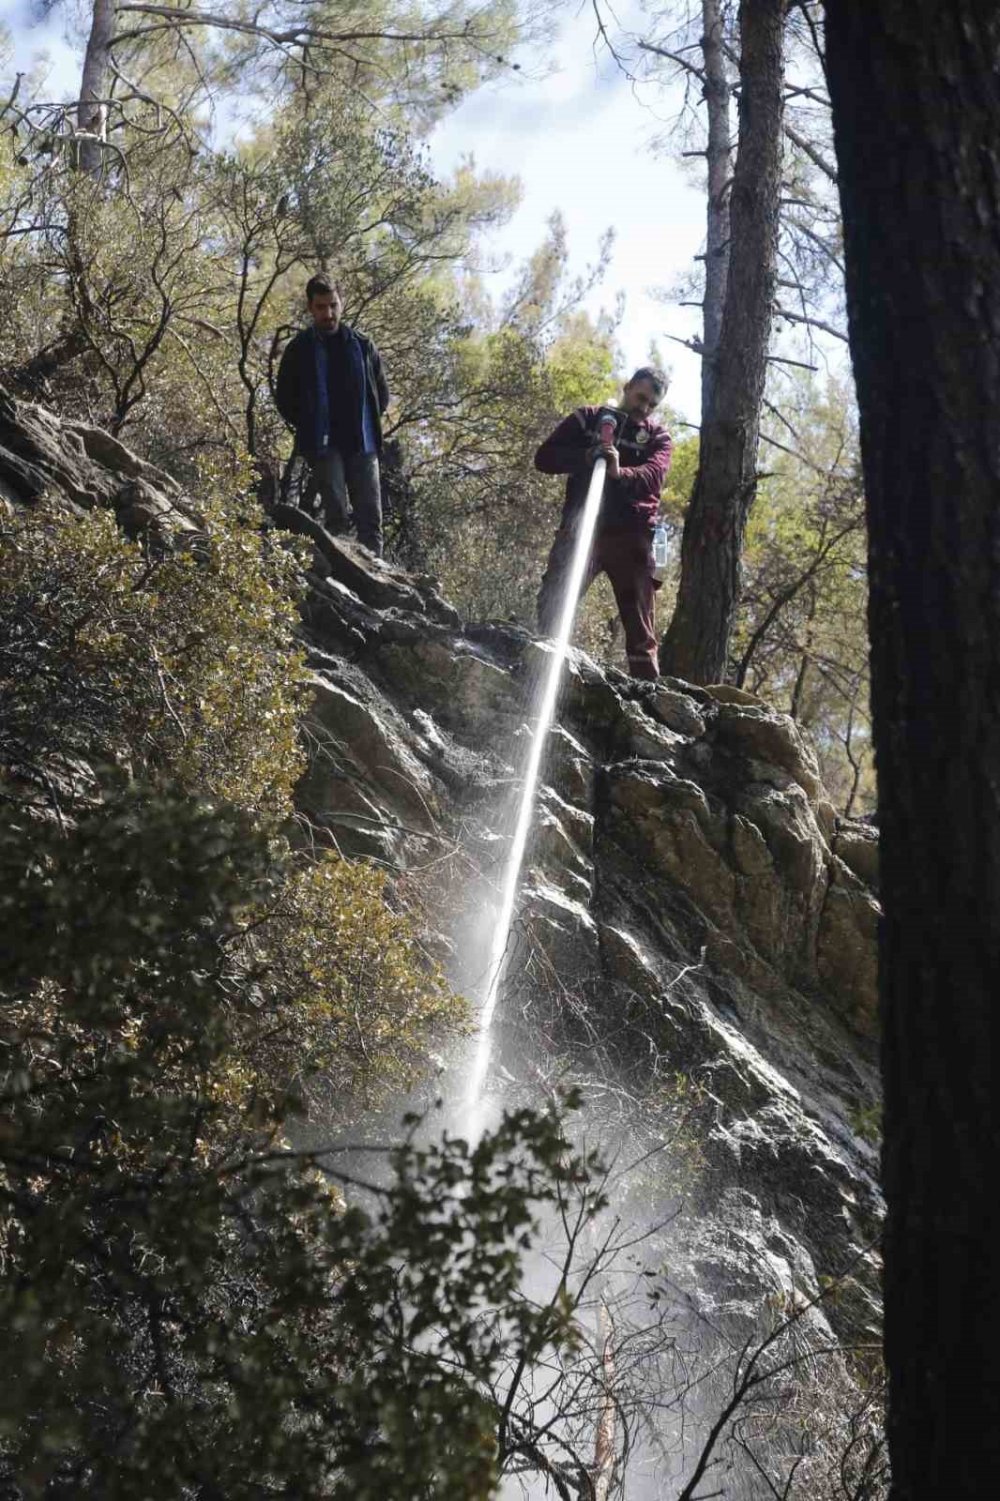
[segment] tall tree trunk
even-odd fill
[[[110,48],[115,26],[116,12],[115,0],[92,0],[92,22],[84,60],[77,111],[77,123],[79,130],[87,132],[89,138],[80,142],[79,163],[81,170],[93,175],[99,172],[102,162],[102,141],[104,133],[104,109],[102,101],[106,99],[110,57]]]
[[[895,1501],[978,1501],[1000,1475],[1000,1201],[993,1176],[1000,1161],[1000,362],[1000,6],[986,0],[827,0],[827,53],[844,223],[851,345],[858,390],[870,537],[870,630],[885,916],[881,941],[886,1194],[886,1345],[890,1382],[890,1447]]]
[[[726,63],[724,27],[720,0],[702,0],[703,35],[701,43],[704,65],[704,89],[708,120],[706,155],[707,161],[707,221],[703,315],[703,344],[701,402],[703,420],[709,409],[714,385],[715,363],[721,331],[729,264],[730,226],[729,194],[732,157],[731,136],[731,91]]]
[[[674,616],[661,647],[661,670],[696,682],[713,682],[724,676],[732,624],[738,599],[740,560],[747,516],[755,494],[760,415],[772,318],[779,205],[783,107],[783,28],[785,0],[740,0],[741,53],[738,146],[731,193],[731,244],[725,301],[709,410],[703,413],[699,469],[683,533],[680,584]]]

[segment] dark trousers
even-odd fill
[[[635,678],[654,679],[658,676],[658,652],[655,631],[655,590],[660,586],[653,573],[652,532],[643,528],[599,533],[594,543],[580,597],[602,571],[608,575],[624,629],[629,672]],[[556,533],[537,601],[538,624],[541,633],[550,634],[557,630],[571,564],[574,537],[571,528],[563,527]]]
[[[332,535],[345,532],[352,514],[356,526],[358,540],[380,558],[383,550],[382,515],[378,454],[358,454],[345,457],[334,449],[323,457],[310,461],[310,470],[321,499],[324,526]]]

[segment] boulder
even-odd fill
[[[722,700],[713,725],[715,737],[718,743],[734,753],[785,772],[804,790],[811,801],[817,800],[821,790],[818,762],[814,751],[801,734],[791,717],[772,710],[751,695],[746,695],[739,700]]]
[[[841,818],[837,822],[831,845],[833,851],[853,872],[864,883],[874,891],[879,890],[879,838],[877,829],[866,823]]]
[[[310,823],[325,830],[352,829],[356,837],[338,835],[336,843],[356,847],[361,833],[376,837],[380,850],[386,849],[386,836],[391,834],[393,851],[398,855],[405,841],[400,836],[436,833],[438,802],[435,780],[409,746],[388,706],[375,704],[321,673],[311,674],[312,702],[303,724],[303,734],[310,753],[309,770],[297,788],[297,806]]]
[[[589,893],[580,897],[572,895],[565,887],[551,884],[539,870],[533,869],[527,875],[522,892],[520,920],[507,979],[516,990],[550,987],[553,983],[570,994],[584,989],[600,963],[600,946],[597,925],[589,910]]]
[[[644,706],[651,717],[682,736],[697,738],[705,733],[706,721],[704,714],[700,711],[694,698],[688,693],[669,688],[660,682],[644,702]]]
[[[708,698],[718,703],[751,707],[768,708],[767,704],[758,696],[749,691],[727,683],[706,685],[705,692]]]
[[[525,704],[512,673],[458,637],[427,634],[409,643],[392,641],[378,647],[371,661],[380,678],[392,689],[398,691],[407,704],[426,708],[448,729],[460,732],[470,744],[495,745],[499,733],[509,738],[525,720]]]
[[[620,712],[617,726],[615,752],[619,757],[634,756],[641,759],[671,760],[679,746],[684,745],[684,736],[667,727],[665,722],[650,715],[636,702],[625,701],[620,704]]]
[[[880,908],[870,893],[846,866],[834,861],[820,917],[816,942],[817,972],[828,1001],[858,1031],[871,1038],[877,1037],[878,1024],[877,943]]]
[[[460,625],[457,611],[443,600],[426,576],[419,580],[374,555],[365,547],[353,540],[330,535],[319,522],[298,507],[280,503],[272,508],[271,517],[276,524],[311,539],[316,546],[318,571],[344,585],[365,604],[379,611],[392,610],[415,613],[427,619],[456,628]]]
[[[11,504],[33,506],[48,500],[64,509],[85,511],[101,506],[114,510],[124,529],[131,535],[148,532],[169,546],[198,532],[201,523],[196,510],[172,477],[135,456],[112,435],[88,426],[64,423],[42,406],[16,399],[0,386],[0,494]]]

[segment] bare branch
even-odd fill
[[[674,63],[687,73],[695,77],[704,84],[706,80],[705,72],[680,53],[675,52],[656,44],[640,40],[638,44],[640,50],[662,57]]]
[[[377,29],[354,27],[338,31],[310,25],[299,25],[281,29],[266,26],[259,21],[164,5],[144,3],[140,0],[128,0],[117,6],[118,13],[134,13],[155,17],[166,23],[166,28],[175,29],[199,27],[232,31],[262,39],[278,46],[305,47],[318,44],[339,48],[358,42],[440,43],[461,41],[473,44],[478,39],[470,23],[455,29],[431,27],[411,31],[382,28]],[[117,44],[147,34],[146,28],[118,34],[114,39]]]
[[[784,319],[789,322],[816,328],[822,331],[844,343],[848,343],[848,336],[841,330],[829,323],[810,315],[806,315],[793,312],[779,305],[775,305],[774,312],[776,317]]]
[[[832,183],[836,184],[838,180],[836,168],[808,139],[803,136],[786,120],[785,125],[785,134],[798,148],[804,152]]]

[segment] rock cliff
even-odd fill
[[[815,756],[790,719],[743,691],[671,681],[643,685],[574,655],[549,745],[508,988],[498,1081],[559,1076],[558,1059],[572,1057],[578,1078],[591,1060],[605,1086],[644,1098],[679,1075],[696,1084],[699,1172],[683,1250],[688,1291],[735,1311],[771,1294],[812,1296],[825,1278],[851,1272],[829,1319],[855,1332],[878,1324],[876,1241],[880,1214],[872,1123],[877,1119],[876,1016],[877,836],[868,824],[839,819],[820,786]],[[509,806],[547,645],[508,625],[465,625],[428,578],[409,576],[326,534],[301,513],[278,507],[275,524],[312,537],[314,555],[303,606],[303,633],[315,696],[304,729],[311,760],[298,801],[308,836],[386,864],[425,909],[458,984],[475,984],[484,951],[480,920],[509,836]],[[173,483],[98,430],[67,425],[0,394],[0,504],[32,504],[52,494],[74,507],[110,506],[130,530],[152,525],[165,536],[197,529],[197,514]]]
[[[880,1214],[872,1124],[877,1117],[876,1019],[877,835],[867,823],[839,819],[819,781],[815,755],[790,718],[731,686],[697,688],[674,679],[644,685],[573,656],[544,770],[506,1006],[511,1066],[587,1047],[641,1094],[657,1070],[677,1069],[697,1081],[702,1101],[699,1276],[737,1299],[795,1290],[809,1297],[822,1278],[853,1270],[833,1321],[869,1328],[877,1323],[876,1241]],[[484,944],[475,924],[491,880],[496,883],[510,830],[508,790],[516,781],[546,644],[510,626],[461,624],[428,579],[410,577],[320,533],[304,619],[316,699],[307,725],[312,766],[300,789],[300,806],[312,830],[349,853],[382,859],[423,892],[452,951],[452,972],[471,985],[482,977],[461,942]]]

